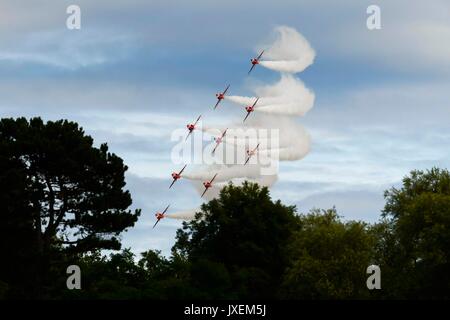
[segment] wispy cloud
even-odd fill
[[[118,35],[109,31],[108,32],[102,31],[83,30],[72,32],[68,30],[56,31],[36,32],[16,37],[14,41],[3,43],[0,47],[0,61],[8,61],[9,63],[24,64],[40,64],[72,70],[80,68],[110,63],[122,60],[133,53],[137,46],[137,41],[132,35]]]

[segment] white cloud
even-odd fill
[[[315,107],[303,121],[317,129],[324,123],[335,128],[369,128],[383,130],[389,130],[393,128],[398,132],[412,130],[416,131],[418,127],[437,126],[447,126],[450,110],[448,103],[450,96],[450,81],[418,81],[416,82],[389,82],[382,84],[363,86],[347,89],[336,95],[319,96]]]
[[[135,49],[136,41],[132,36],[119,35],[106,31],[87,31],[83,30],[77,31],[61,30],[63,31],[49,31],[33,32],[22,36],[18,36],[12,41],[3,42],[0,46],[0,61],[6,61],[20,64],[27,63],[40,64],[67,69],[74,70],[79,68],[114,62],[123,59]]]
[[[298,208],[299,212],[306,213],[312,208],[316,208],[327,209],[335,206],[339,215],[342,216],[346,220],[361,220],[372,223],[378,221],[385,203],[382,192],[372,192],[365,190],[354,190],[356,191],[334,192],[323,192],[306,198],[298,203]]]
[[[329,33],[319,40],[327,54],[337,54],[347,59],[354,59],[396,70],[408,73],[431,73],[446,74],[450,72],[450,21],[447,16],[450,11],[450,2],[443,0],[433,1],[433,6],[426,2],[414,2],[402,0],[398,1],[380,1],[382,30],[368,30],[365,25],[365,19],[364,12],[359,12],[361,18],[357,20],[357,12],[351,11],[355,16],[339,25],[336,25],[336,29],[333,33]],[[360,2],[361,10],[365,5]]]

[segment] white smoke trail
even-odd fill
[[[211,180],[214,175],[218,174],[212,185],[204,195],[204,199],[211,200],[218,197],[222,188],[230,183],[234,185],[241,185],[246,181],[257,183],[261,186],[270,187],[278,180],[278,161],[293,161],[301,159],[307,155],[310,149],[310,136],[300,124],[296,122],[294,116],[303,116],[312,108],[315,98],[314,93],[305,87],[302,81],[290,74],[300,72],[314,62],[315,53],[305,38],[294,29],[283,26],[276,29],[278,37],[274,43],[266,48],[261,65],[270,69],[283,72],[279,81],[275,84],[258,87],[254,89],[255,97],[237,96],[229,96],[225,95],[225,99],[238,105],[245,106],[252,105],[259,96],[258,102],[255,108],[255,114],[251,114],[244,124],[241,120],[226,126],[208,127],[202,125],[202,131],[216,138],[221,136],[226,128],[226,134],[214,155],[215,159],[221,159],[223,164],[210,165],[194,172],[186,172],[183,177],[190,180],[200,195],[205,189],[203,182]],[[199,209],[167,215],[167,217],[178,219],[192,219]],[[234,155],[240,152],[244,155],[242,164],[238,162],[229,163],[223,161],[230,152]],[[247,165],[242,165],[248,156],[246,151],[253,150],[259,143],[259,148],[253,156]],[[267,164],[277,163],[275,172],[263,170]]]
[[[274,144],[269,140],[269,142],[261,143],[262,139],[246,139],[224,140],[224,143],[231,144],[235,146],[248,148],[249,145],[255,147],[259,142],[258,154],[261,156],[272,157],[276,157],[276,159],[283,161],[290,161],[299,160],[305,157],[310,152],[310,137],[302,127],[299,127],[297,131],[292,131],[292,139],[289,144],[287,142],[276,147],[269,147]],[[286,141],[286,139],[281,139],[280,142]]]
[[[165,216],[166,218],[184,220],[189,220],[195,218],[195,215],[196,213],[201,211],[201,209],[199,207],[198,209],[194,209],[176,212],[168,214],[170,213],[165,214]]]
[[[190,172],[185,174],[183,177],[190,180],[209,181],[217,172],[218,174],[215,181],[219,182],[224,181],[228,182],[235,178],[240,178],[255,179],[260,177],[260,171],[259,166],[246,166],[234,165],[230,166],[224,165],[212,165],[207,168],[203,170],[195,172]]]
[[[292,115],[302,116],[312,108],[315,98],[314,93],[305,87],[302,81],[288,74],[283,74],[279,82],[273,85],[269,85],[255,88],[255,92],[259,99],[254,111],[272,114],[288,115]],[[255,101],[257,97],[229,96],[225,96],[225,99],[241,106],[245,106],[252,105]]]
[[[274,29],[277,33],[277,39],[269,48],[265,50],[262,61],[260,61],[260,65],[276,71],[288,73],[296,73],[301,72],[306,68],[313,63],[315,56],[315,52],[304,37],[294,29],[286,26],[281,26]],[[258,50],[259,52],[263,50]]]
[[[227,186],[230,182],[236,186],[242,185],[245,181],[257,183],[261,186],[270,187],[277,181],[278,177],[277,175],[259,175],[259,165],[248,165],[244,166],[240,165],[236,165],[228,168],[230,170],[232,170],[227,173],[235,172],[236,176],[226,180],[218,181],[212,185],[204,195],[204,198],[209,201],[218,197],[223,187]],[[199,178],[194,180],[190,175],[193,185],[199,193],[203,193],[204,189],[205,189],[202,183],[203,179],[199,177],[204,177],[213,175],[216,169],[214,166],[207,168],[200,172],[197,172],[194,176]],[[258,171],[258,176],[251,177],[248,173]],[[220,171],[220,173],[228,171],[225,168],[224,171]]]

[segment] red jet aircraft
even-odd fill
[[[203,184],[205,188],[204,192],[202,193],[201,197],[203,197],[203,196],[206,192],[212,185],[212,183],[216,177],[217,175],[217,173],[216,173],[213,178],[209,181],[207,181],[203,182]]]
[[[194,124],[189,124],[186,126],[189,132],[187,136],[186,137],[185,141],[186,141],[195,128],[195,127],[200,119],[201,118],[201,114],[197,119]]]
[[[157,212],[155,215],[155,216],[157,220],[154,225],[153,227],[154,229],[156,225],[157,225],[159,221],[165,217],[165,214],[168,209],[170,205],[168,205],[164,210],[161,214],[161,212]]]
[[[257,58],[252,58],[251,60],[251,64],[252,64],[251,68],[248,73],[248,75],[250,74],[254,67],[258,64],[259,64],[259,60],[263,54],[264,53],[264,49]]]
[[[216,149],[218,146],[222,141],[225,136],[228,129],[229,128],[225,129],[225,130],[220,137],[215,138],[216,145],[212,151],[212,154],[214,154],[216,150]]]
[[[178,172],[173,172],[171,175],[173,179],[172,183],[170,184],[169,189],[170,189],[177,180],[181,178],[181,175],[185,168],[186,168],[187,164],[177,173]]]
[[[247,164],[250,159],[256,152],[260,144],[258,143],[256,147],[252,150],[247,150],[247,153],[248,157],[244,164],[245,165]]]
[[[218,106],[222,99],[223,100],[224,98],[226,93],[230,86],[231,85],[228,85],[225,90],[221,93],[217,93],[216,96],[216,97],[218,100],[215,106],[214,105],[214,110],[215,110],[217,106]]]
[[[247,112],[247,114],[243,121],[244,123],[246,119],[247,119],[250,114],[250,113],[254,111],[254,108],[257,103],[259,99],[258,97],[255,102],[250,106],[246,106],[245,109]]]

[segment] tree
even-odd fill
[[[141,253],[141,259],[136,261],[135,256],[129,249],[125,249],[118,253],[113,253],[108,256],[103,256],[97,251],[83,255],[77,262],[83,272],[83,286],[82,290],[61,290],[59,296],[68,299],[151,299],[155,300],[180,299],[188,299],[193,297],[193,291],[190,287],[186,277],[179,272],[187,268],[186,263],[178,261],[174,256],[169,260],[162,256],[160,252],[151,250]]]
[[[83,290],[78,291],[76,290],[71,291],[65,290],[64,292],[68,298],[97,299],[133,299],[148,298],[145,288],[147,278],[147,274],[145,270],[135,263],[135,256],[129,249],[125,249],[117,253],[111,253],[108,258],[101,255],[99,251],[94,252],[91,254],[85,254],[78,262],[83,272],[83,279],[84,285]]]
[[[410,298],[450,298],[450,171],[436,168],[426,171],[412,171],[410,175],[404,178],[401,189],[393,188],[385,192],[386,204],[383,213],[385,234],[380,239],[380,247],[379,254],[380,260],[384,265],[389,278],[387,290],[394,292],[397,297]]]
[[[300,216],[300,228],[296,231],[292,242],[289,247],[289,254],[291,262],[283,278],[282,288],[283,298],[294,299],[344,299],[367,298],[369,293],[366,284],[366,268],[370,265],[373,243],[373,239],[369,233],[367,223],[353,221],[341,222],[334,208],[329,210],[314,210],[309,214]]]
[[[279,201],[273,202],[266,187],[261,188],[256,184],[246,183],[241,187],[237,187],[230,184],[222,189],[219,197],[202,206],[202,211],[198,213],[195,220],[184,224],[183,229],[177,232],[177,241],[173,248],[174,254],[184,257],[190,266],[190,281],[192,286],[198,289],[199,297],[204,298],[276,298],[279,283],[288,261],[286,250],[291,236],[297,225],[298,221],[294,213],[294,208],[282,205]]]
[[[124,175],[127,168],[119,157],[109,152],[106,144],[102,144],[99,148],[93,147],[93,139],[89,136],[75,123],[64,120],[44,123],[40,118],[34,118],[28,121],[24,118],[17,119],[1,119],[0,124],[0,221],[1,247],[8,253],[9,265],[5,278],[13,279],[15,273],[17,280],[35,270],[39,274],[47,274],[50,268],[50,261],[62,252],[75,254],[97,249],[120,249],[118,235],[136,222],[140,212],[127,210],[132,201],[129,192],[123,190],[125,184]],[[34,266],[19,272],[24,264]],[[41,284],[34,284],[42,287],[45,278]]]

